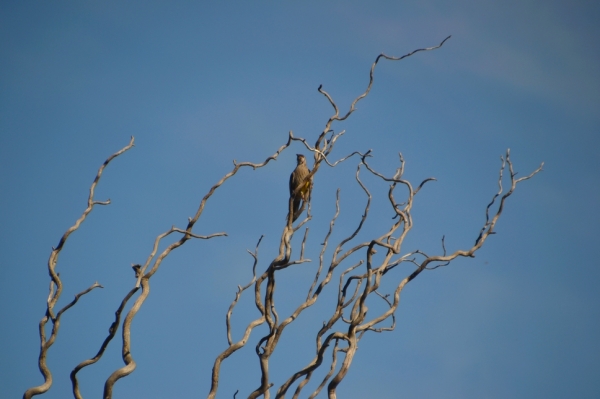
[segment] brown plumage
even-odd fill
[[[289,184],[290,198],[293,198],[292,215],[292,221],[296,221],[304,207],[304,203],[308,200],[310,193],[311,181],[306,179],[310,172],[306,165],[306,160],[303,154],[297,154],[297,165],[296,167],[290,176]],[[301,211],[301,201],[303,201],[303,205]]]

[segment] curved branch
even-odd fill
[[[122,358],[125,364],[125,366],[114,371],[105,382],[103,397],[105,399],[111,399],[114,385],[118,380],[132,373],[136,369],[136,364],[131,354],[131,325],[134,317],[141,307],[146,298],[149,294],[150,289],[149,282],[149,278],[143,277],[141,283],[142,293],[136,300],[134,304],[128,313],[123,323],[122,336],[123,343],[122,348]],[[141,274],[140,267],[133,266],[136,274]]]
[[[112,160],[134,146],[134,137],[132,136],[129,144],[120,150],[108,157],[100,167],[90,188],[87,204],[86,208],[80,217],[62,236],[56,248],[53,247],[47,264],[49,274],[51,279],[49,295],[47,299],[46,315],[41,319],[39,324],[40,344],[40,352],[38,360],[38,366],[44,378],[44,384],[30,388],[24,393],[23,398],[28,399],[36,395],[42,394],[48,391],[52,384],[52,375],[46,363],[47,352],[54,342],[58,332],[59,322],[59,318],[61,314],[76,303],[79,297],[78,297],[69,305],[61,310],[56,318],[53,313],[54,307],[58,301],[62,292],[63,286],[56,269],[59,255],[70,235],[79,228],[81,224],[92,210],[95,205],[106,205],[110,203],[110,200],[103,202],[94,201],[94,192],[105,168]],[[46,337],[45,330],[48,320],[52,321],[53,326],[50,338],[46,342]],[[96,287],[92,286],[87,292]]]
[[[72,382],[72,386],[74,397],[77,399],[83,399],[80,392],[78,381],[76,375],[82,369],[97,362],[101,358],[110,342],[116,334],[120,321],[121,314],[128,301],[139,288],[135,287],[129,291],[122,301],[119,307],[115,313],[115,320],[111,325],[109,329],[109,334],[105,339],[95,357],[84,361],[80,363],[74,368],[70,374],[70,378]]]
[[[319,155],[321,160],[325,161],[326,164],[331,167],[335,167],[338,164],[350,158],[355,155],[358,155],[362,157],[366,155],[358,151],[355,151],[348,155],[332,163],[328,160],[326,155],[328,154],[337,138],[338,137],[345,133],[345,130],[336,136],[329,142],[330,146],[329,145],[328,151],[322,151],[316,148],[311,147],[308,143],[305,138],[297,138],[295,137],[291,140],[302,142],[309,151],[315,153]]]
[[[399,57],[389,56],[383,53],[379,54],[371,67],[369,78],[370,77],[368,86],[362,94],[355,98],[346,114],[342,117],[339,116],[339,109],[329,94],[322,89],[322,85],[319,86],[318,91],[326,97],[334,109],[335,112],[333,116],[329,119],[323,132],[319,137],[315,146],[315,148],[319,148],[320,144],[324,137],[325,133],[329,131],[333,121],[342,121],[348,118],[356,109],[356,105],[359,101],[367,96],[372,87],[374,79],[374,73],[376,66],[381,58],[393,61],[401,60],[405,58],[409,57],[418,52],[434,50],[439,48],[452,36],[447,36],[439,45],[431,47],[418,49]]]
[[[508,191],[501,196],[500,202],[497,210],[491,220],[486,221],[485,228],[477,242],[471,248],[464,250],[458,250],[450,254],[446,255],[445,245],[442,244],[444,255],[433,256],[429,256],[420,263],[419,267],[408,276],[403,279],[397,287],[394,293],[394,299],[393,304],[388,310],[378,317],[358,326],[357,331],[360,331],[371,328],[376,324],[384,320],[392,314],[396,309],[399,303],[400,294],[404,287],[424,270],[428,269],[429,264],[437,262],[447,263],[459,257],[474,257],[475,252],[482,247],[488,237],[492,234],[495,226],[502,213],[504,206],[506,200],[514,191],[519,182],[529,179],[542,170],[543,164],[537,169],[529,175],[519,179],[514,178],[516,174],[514,173],[509,151],[507,150],[506,157],[502,159],[501,172],[508,164],[510,173],[510,187]],[[502,177],[502,173],[500,173],[499,181]],[[494,195],[495,198],[502,193]]]
[[[256,280],[256,266],[258,262],[258,248],[264,236],[262,234],[256,245],[254,252],[246,251],[254,258],[253,267],[253,277],[251,281],[243,287],[238,285],[238,290],[234,300],[231,304],[226,315],[226,319],[227,337],[228,343],[231,347],[233,345],[231,335],[231,327],[230,320],[233,310],[237,304],[242,293],[252,285]]]
[[[168,231],[158,236],[155,240],[153,249],[144,266],[140,268],[136,286],[142,285],[142,293],[137,299],[134,305],[128,313],[123,325],[123,342],[122,355],[126,366],[114,371],[105,383],[105,389],[104,391],[105,399],[111,399],[114,385],[119,379],[125,377],[135,370],[136,365],[130,352],[130,330],[133,318],[141,307],[149,294],[149,279],[156,273],[164,259],[174,250],[182,245],[191,238],[198,238],[207,239],[219,236],[225,236],[227,233],[216,233],[209,236],[200,236],[192,233],[192,229],[200,217],[208,200],[222,184],[237,173],[239,169],[245,166],[255,169],[260,168],[266,165],[272,160],[276,160],[279,154],[291,144],[293,135],[290,130],[287,143],[281,146],[273,155],[268,157],[263,163],[253,163],[247,162],[237,163],[234,159],[234,168],[216,183],[203,198],[194,217],[188,219],[188,224],[185,230],[180,229],[173,227]],[[156,253],[160,240],[174,232],[178,232],[185,235],[177,241],[171,244],[155,259],[151,269],[146,272]],[[257,325],[263,323],[260,320]]]

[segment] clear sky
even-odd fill
[[[600,4],[587,1],[383,1],[221,2],[18,2],[0,2],[0,281],[0,383],[3,398],[15,398],[43,380],[37,368],[39,339],[37,325],[45,310],[49,281],[46,264],[51,248],[85,208],[89,187],[101,162],[135,136],[136,146],[108,166],[95,194],[98,200],[112,199],[111,206],[95,208],[61,253],[57,269],[65,285],[59,307],[96,280],[106,288],[91,292],[63,316],[60,334],[47,359],[55,380],[46,398],[69,398],[69,371],[83,359],[93,356],[104,338],[120,300],[134,284],[130,264],[145,262],[155,237],[174,225],[183,228],[207,190],[232,168],[232,160],[261,162],[286,141],[289,130],[313,143],[333,110],[317,89],[321,83],[343,110],[367,87],[369,67],[380,52],[399,55],[452,38],[439,50],[419,54],[400,62],[380,62],[372,91],[348,120],[333,127],[345,131],[333,158],[373,148],[372,165],[387,176],[394,174],[400,151],[406,160],[406,178],[416,183],[434,176],[416,198],[413,215],[415,226],[404,248],[439,253],[442,235],[450,251],[471,246],[484,220],[485,207],[497,189],[498,158],[508,147],[520,177],[545,163],[544,172],[516,188],[495,231],[477,256],[421,275],[404,289],[395,332],[363,337],[351,371],[339,389],[339,398],[596,398],[600,396],[600,272],[597,255],[600,193],[600,45]],[[114,398],[203,397],[208,391],[213,358],[226,346],[224,315],[238,285],[250,281],[252,260],[247,253],[263,233],[258,270],[262,271],[275,255],[286,211],[287,180],[302,146],[295,144],[264,170],[244,170],[215,193],[194,231],[200,235],[226,230],[228,238],[189,242],[170,255],[152,280],[152,292],[133,323],[132,338],[137,371],[117,383]],[[307,258],[315,260],[335,206],[335,189],[341,187],[341,214],[335,228],[338,240],[358,222],[366,200],[354,180],[356,158],[335,169],[323,168],[315,181]],[[272,379],[277,384],[312,357],[314,332],[332,309],[324,302],[299,318],[272,359]],[[225,362],[219,395],[229,399],[238,388],[242,398],[259,385],[258,362],[253,348],[262,331],[253,333],[249,346]],[[304,294],[317,266],[315,262],[291,267],[278,279],[280,316],[286,315]],[[107,376],[121,365],[119,340],[114,340],[101,362],[79,373],[84,397],[97,397]],[[373,217],[365,227],[365,237],[388,225],[387,184],[363,175],[374,196]],[[234,314],[234,339],[257,313],[247,295]],[[406,265],[392,277],[397,282],[412,270]]]

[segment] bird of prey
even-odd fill
[[[301,154],[297,154],[297,165],[293,172],[291,173],[289,182],[290,198],[293,199],[292,214],[292,221],[295,221],[299,216],[303,209],[305,204],[309,197],[312,182],[307,177],[310,173],[310,172],[306,165],[306,158]],[[302,210],[301,207],[301,200],[302,202]]]

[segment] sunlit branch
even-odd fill
[[[332,375],[335,370],[337,363],[338,341],[337,339],[334,346],[332,350],[332,362],[329,370],[325,377],[323,379],[321,383],[309,397],[308,399],[314,399],[320,392]]]
[[[100,349],[95,356],[80,363],[74,368],[70,374],[70,378],[72,382],[73,395],[77,399],[83,399],[79,389],[79,384],[77,378],[77,373],[82,369],[97,362],[101,358],[109,344],[116,334],[120,321],[121,314],[128,301],[139,288],[135,287],[129,291],[122,301],[119,307],[115,313],[115,320],[111,325],[109,329],[109,334],[101,345]]]
[[[339,215],[340,208],[339,207],[339,199],[340,189],[338,188],[336,192],[336,201],[335,205],[336,207],[336,211],[334,215],[329,224],[329,229],[322,244],[322,246],[319,257],[319,266],[312,284],[308,292],[306,300],[308,300],[312,294],[314,288],[320,276],[323,267],[324,261],[323,257],[328,245],[329,238],[333,231],[333,227],[337,218]]]
[[[355,151],[348,155],[332,163],[328,160],[326,155],[329,153],[338,137],[345,133],[344,131],[333,137],[331,141],[327,143],[328,145],[327,151],[322,151],[316,148],[311,147],[308,143],[305,138],[298,138],[294,137],[293,140],[302,142],[309,151],[315,153],[319,155],[321,160],[325,162],[328,166],[333,167],[337,166],[337,164],[341,163],[355,155],[359,155],[360,157],[367,156],[359,151]]]
[[[439,48],[452,36],[447,36],[440,44],[436,46],[426,48],[418,49],[399,57],[388,56],[382,53],[378,56],[373,64],[372,64],[369,77],[369,83],[366,89],[362,94],[355,98],[346,114],[340,118],[339,113],[339,109],[329,94],[322,89],[322,85],[319,86],[318,91],[326,97],[334,109],[335,113],[329,119],[324,130],[319,137],[315,146],[315,148],[319,148],[321,142],[324,138],[325,134],[330,130],[333,121],[342,121],[348,118],[356,109],[356,104],[361,100],[367,96],[371,89],[374,81],[374,72],[377,64],[381,58],[384,58],[392,61],[399,60],[409,57],[418,52],[434,50]]]
[[[264,236],[261,236],[258,241],[254,252],[247,251],[254,259],[252,270],[253,274],[253,277],[251,281],[243,287],[238,285],[238,290],[234,300],[231,304],[226,315],[226,319],[227,335],[228,343],[231,347],[233,344],[231,336],[231,328],[230,321],[233,310],[237,304],[240,298],[242,293],[252,285],[256,280],[256,266],[258,262],[258,248]]]
[[[108,157],[100,167],[90,187],[86,208],[80,217],[62,236],[56,248],[53,247],[48,262],[48,270],[51,279],[50,288],[50,292],[47,301],[46,313],[39,323],[40,343],[40,352],[38,360],[38,366],[44,378],[44,384],[30,388],[24,393],[23,398],[28,399],[36,395],[42,394],[48,391],[52,384],[52,375],[46,363],[47,352],[54,342],[58,333],[59,319],[61,314],[76,303],[79,297],[97,286],[95,285],[84,292],[76,296],[75,300],[60,311],[58,316],[53,316],[54,307],[58,301],[62,292],[63,286],[56,269],[59,255],[70,235],[79,228],[81,224],[92,210],[95,205],[106,205],[110,203],[110,199],[103,202],[94,200],[94,192],[105,168],[112,160],[134,146],[134,137],[132,136],[128,145]],[[48,320],[52,321],[53,326],[50,338],[46,341],[46,335],[45,330]]]

